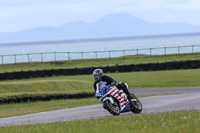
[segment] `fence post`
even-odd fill
[[[125,61],[125,50],[123,50],[123,58]]]
[[[138,56],[138,51],[139,51],[137,48],[137,54]]]
[[[150,48],[150,55],[152,55],[152,48]]]
[[[83,60],[83,50],[81,53],[82,58]]]
[[[43,62],[43,53],[41,53],[41,62]]]
[[[178,45],[178,54],[180,54],[180,47]]]
[[[192,53],[194,53],[194,46],[192,44]]]
[[[111,51],[109,51],[109,59],[111,59]]]
[[[68,51],[68,60],[70,60],[70,53]]]
[[[29,54],[27,54],[28,60],[28,64],[29,62]]]
[[[1,55],[2,61],[2,65],[3,63],[3,55]]]
[[[56,62],[56,52],[54,52],[54,59]]]
[[[96,60],[97,58],[97,50],[96,52]]]
[[[16,65],[16,55],[14,53],[15,63]]]
[[[164,47],[164,52],[166,56],[166,47]]]

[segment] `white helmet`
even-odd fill
[[[100,81],[103,75],[103,70],[101,69],[95,69],[93,72],[93,74],[95,81]]]

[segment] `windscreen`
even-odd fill
[[[97,87],[96,91],[96,95],[95,95],[97,99],[101,98],[105,93],[104,89],[105,91],[105,86],[106,82],[101,81],[97,83],[96,86]]]
[[[105,82],[101,81],[97,83],[96,86],[98,90],[101,88],[103,88],[105,86]]]

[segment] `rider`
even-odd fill
[[[99,81],[103,81],[106,82],[106,85],[115,86],[115,84],[118,89],[122,89],[124,93],[126,93],[130,102],[131,101],[134,99],[132,95],[130,94],[128,89],[128,85],[125,83],[119,82],[117,85],[117,81],[108,76],[103,74],[103,70],[101,69],[95,69],[93,72],[93,74],[95,81],[93,85],[95,91],[96,93],[96,85]]]

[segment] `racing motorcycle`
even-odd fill
[[[96,84],[97,88],[95,96],[103,105],[104,109],[105,109],[113,115],[115,116],[120,115],[120,113],[132,111],[133,113],[137,114],[141,113],[142,109],[142,105],[141,103],[135,95],[131,93],[131,94],[134,98],[134,101],[129,101],[126,94],[122,91],[124,90],[120,90],[115,86],[108,86],[107,87],[106,82],[101,81]]]

